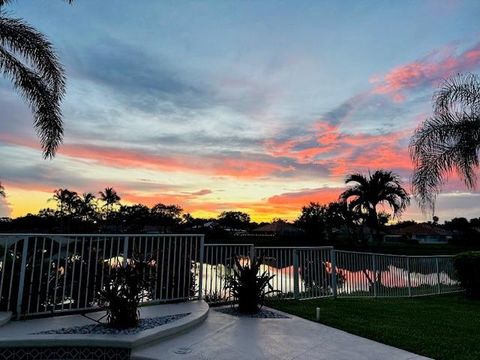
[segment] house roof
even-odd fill
[[[409,234],[422,235],[433,235],[448,236],[453,234],[451,232],[441,228],[439,226],[423,223],[419,223],[421,224],[416,224],[410,225],[400,228],[394,229],[388,232],[389,234],[396,235],[405,235]]]
[[[254,232],[273,233],[298,233],[302,232],[302,230],[294,226],[283,221],[277,221],[270,224],[267,224],[259,227],[253,230]]]

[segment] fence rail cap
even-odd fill
[[[205,246],[250,246],[248,247],[254,246],[254,244],[248,243],[206,243]]]
[[[300,249],[298,250],[307,249],[334,249],[334,247],[332,246],[257,246],[254,248],[259,249]]]
[[[188,233],[161,233],[139,234],[140,233],[134,234],[123,234],[93,233],[74,233],[68,234],[46,233],[0,233],[0,237],[5,236],[28,236],[32,237],[37,236],[53,237],[58,236],[70,237],[91,236],[104,237],[108,236],[115,237],[124,237],[128,236],[132,237],[133,236],[139,237],[170,236],[193,236],[204,237],[204,234]]]
[[[391,256],[394,257],[415,258],[450,258],[456,255],[453,254],[451,255],[443,255],[445,254],[439,255],[415,255],[393,254],[382,253],[366,252],[355,251],[341,250],[335,250],[336,253],[361,254],[366,255]]]

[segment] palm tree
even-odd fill
[[[63,125],[60,104],[65,92],[65,77],[63,68],[59,61],[51,44],[44,35],[22,20],[9,17],[1,10],[2,6],[9,4],[13,0],[0,0],[0,70],[4,76],[11,80],[15,88],[29,104],[32,109],[34,117],[34,126],[39,136],[45,158],[52,158],[55,154],[58,147],[62,141],[63,133]],[[66,0],[70,3],[74,0]]]
[[[475,187],[477,178],[476,174],[479,164],[480,138],[480,76],[472,74],[461,75],[445,80],[439,90],[435,94],[433,100],[433,115],[422,123],[416,130],[410,142],[410,153],[415,166],[412,182],[413,191],[423,211],[430,207],[433,211],[437,194],[439,193],[447,175],[455,171],[470,189]]]
[[[102,191],[99,192],[100,198],[104,203],[103,207],[101,208],[106,208],[107,214],[107,219],[113,209],[113,206],[119,203],[121,199],[118,195],[116,191],[111,187],[107,188],[104,188],[106,189],[102,193]]]
[[[96,209],[95,199],[96,199],[94,194],[89,192],[84,192],[78,199],[77,205],[78,209],[78,213],[81,217],[83,221],[87,221],[92,219],[95,217]]]
[[[61,189],[61,188],[54,191],[54,195],[50,200],[56,201],[61,215],[63,217],[66,215],[74,215],[79,199],[77,192],[66,189]]]
[[[377,206],[381,204],[387,204],[393,211],[393,215],[396,216],[402,213],[410,203],[408,193],[403,189],[399,176],[390,171],[380,170],[376,170],[373,174],[369,174],[368,177],[359,173],[348,175],[345,181],[345,184],[354,183],[354,185],[346,189],[340,196],[340,200],[345,201],[349,201],[349,209],[366,215],[366,224],[376,231],[377,240],[379,240],[379,221],[378,217]]]

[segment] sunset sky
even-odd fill
[[[68,75],[67,95],[63,103],[65,141],[54,160],[44,160],[32,124],[31,112],[6,79],[0,77],[0,154],[2,161],[0,179],[8,195],[0,205],[0,216],[17,216],[55,205],[46,201],[57,188],[96,192],[108,186],[114,187],[125,203],[178,204],[195,216],[216,216],[223,210],[247,211],[257,222],[277,217],[293,220],[308,201],[328,202],[335,200],[343,189],[345,174],[383,168],[399,173],[408,189],[412,170],[408,154],[408,143],[413,131],[430,113],[432,95],[442,78],[461,72],[480,73],[480,1],[289,1],[168,1],[80,0],[71,6],[59,0],[16,1],[6,9],[11,16],[23,18],[47,35],[56,48]],[[480,217],[480,192],[470,192],[452,177],[438,200],[437,213],[441,221],[455,216]],[[428,219],[413,204],[402,219]]]

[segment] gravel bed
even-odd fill
[[[140,319],[138,327],[125,329],[116,329],[109,327],[105,324],[92,324],[51,330],[34,333],[35,335],[44,334],[98,334],[127,335],[136,334],[142,331],[150,329],[176,321],[189,315],[192,313],[184,313],[180,314]]]
[[[240,313],[236,307],[224,307],[220,308],[215,308],[214,310],[222,313],[234,316],[241,317],[258,318],[281,319],[289,318],[289,317],[280,313],[266,309],[262,308],[258,313],[254,314],[246,314]]]

